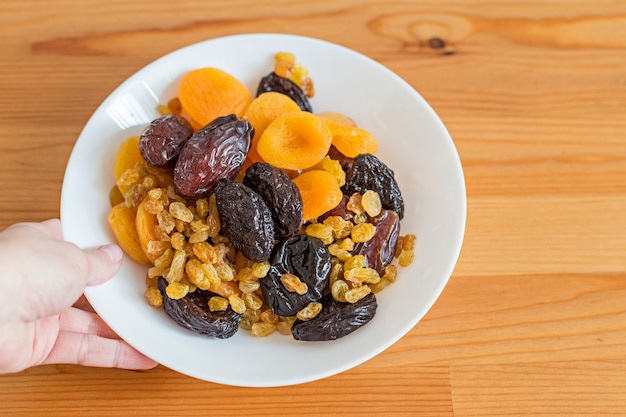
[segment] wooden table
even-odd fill
[[[119,83],[149,62],[186,44],[224,35],[253,32],[278,32],[312,36],[348,46],[384,64],[412,84],[432,105],[449,129],[458,149],[466,175],[468,208],[466,236],[460,259],[445,291],[424,319],[394,346],[357,368],[320,381],[289,387],[260,389],[229,387],[196,380],[162,367],[143,372],[68,366],[44,366],[0,378],[0,416],[168,415],[265,416],[396,415],[419,416],[591,416],[626,415],[626,2],[619,0],[539,1],[412,0],[250,1],[4,0],[0,4],[0,203],[0,226],[58,216],[63,173],[74,142],[94,109]]]

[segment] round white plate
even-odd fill
[[[362,127],[372,132],[380,142],[378,157],[394,170],[406,203],[405,216],[401,224],[401,234],[412,233],[417,236],[414,264],[407,268],[399,268],[398,281],[378,294],[378,312],[370,323],[340,340],[329,342],[299,342],[277,333],[267,338],[255,338],[244,330],[227,340],[206,338],[180,327],[167,317],[162,309],[151,308],[143,298],[146,268],[127,258],[118,274],[105,284],[87,289],[86,296],[96,311],[114,331],[138,350],[169,368],[200,379],[228,385],[269,387],[302,383],[328,377],[363,363],[393,344],[415,326],[437,299],[449,279],[459,255],[465,227],[466,203],[463,172],[456,149],[442,122],[423,98],[405,81],[378,63],[349,49],[324,41],[304,37],[274,34],[247,34],[213,39],[186,47],[164,56],[139,71],[119,86],[97,109],[78,138],[67,167],[62,191],[61,212],[64,238],[86,248],[116,241],[106,222],[110,208],[108,194],[114,184],[113,161],[119,143],[130,135],[139,134],[157,115],[156,106],[175,96],[177,81],[188,70],[210,66],[223,69],[243,81],[254,95],[260,78],[272,71],[274,54],[279,51],[292,51],[314,79],[316,93],[311,102],[315,112],[338,111],[350,116]]]

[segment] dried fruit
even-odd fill
[[[255,163],[247,169],[242,183],[249,187],[259,194],[267,205],[271,212],[274,224],[275,238],[285,238],[293,236],[299,231],[303,221],[303,204],[299,189],[289,176],[283,170],[274,167],[266,163]]]
[[[224,311],[210,311],[208,304],[210,299],[216,294],[210,292],[198,289],[179,300],[172,299],[167,296],[166,291],[168,284],[164,278],[158,278],[158,285],[163,297],[163,306],[168,316],[181,326],[203,335],[224,339],[232,336],[237,332],[239,323],[241,319],[241,315],[229,308]]]
[[[137,175],[136,181],[139,179],[137,174],[134,168],[138,163],[144,161],[138,148],[140,139],[139,136],[131,136],[121,143],[117,151],[114,163],[114,176],[116,180],[116,183],[119,183],[121,177],[127,170],[132,169]],[[123,194],[131,187],[126,187],[125,191],[122,191]]]
[[[304,221],[312,220],[333,209],[341,202],[343,196],[340,188],[334,176],[326,171],[320,170],[313,170],[302,173],[293,180],[300,192],[303,202],[303,215]]]
[[[391,263],[394,257],[396,245],[400,231],[400,226],[399,217],[397,213],[391,210],[384,210],[374,219],[372,223],[375,227],[375,232],[373,237],[367,241],[357,244],[352,252],[353,255],[361,254],[365,256],[367,267],[375,269],[379,274],[383,274],[385,266]]]
[[[251,123],[255,130],[248,155],[248,159],[251,163],[258,162],[264,162],[257,151],[257,144],[262,134],[270,123],[283,114],[289,112],[300,111],[299,106],[291,98],[284,94],[276,92],[268,92],[260,95],[251,102],[246,111],[245,118]]]
[[[374,317],[377,307],[376,299],[374,294],[369,294],[358,301],[354,303],[345,303],[335,300],[331,294],[328,294],[320,301],[322,305],[322,311],[314,318],[308,321],[296,320],[292,327],[292,335],[296,340],[307,341],[322,341],[335,340],[343,337],[353,332],[370,321]]]
[[[185,197],[196,198],[206,196],[211,193],[220,179],[234,179],[240,170],[246,157],[250,144],[250,139],[254,132],[253,128],[247,121],[238,119],[234,114],[218,118],[194,134],[185,144],[180,154],[174,169],[174,184],[178,193]]]
[[[270,269],[266,277],[260,280],[263,297],[270,308],[279,316],[292,316],[311,302],[320,300],[328,284],[328,280],[331,267],[330,256],[324,244],[318,239],[303,235],[297,235],[277,245],[272,256]],[[292,274],[296,276],[308,286],[306,294],[300,295],[285,288],[280,279],[283,274]]]
[[[173,115],[165,115],[152,121],[149,127],[141,134],[139,142],[139,149],[141,154],[146,161],[155,166],[166,166],[174,164],[184,144],[192,135],[193,129],[189,123],[184,118]]]
[[[371,133],[364,129],[357,127],[338,123],[323,116],[321,116],[330,129],[333,137],[332,143],[340,153],[348,157],[353,158],[360,154],[368,153],[373,154],[378,150],[378,141]]]
[[[288,78],[282,77],[273,72],[262,78],[257,89],[257,96],[258,96],[264,93],[273,91],[284,94],[288,96],[297,103],[301,110],[312,113],[313,111],[312,107],[306,95],[300,87],[294,82]]]
[[[258,262],[269,260],[274,243],[274,226],[270,210],[260,196],[246,185],[225,179],[218,182],[215,192],[216,201],[221,223],[221,231],[230,241],[236,249],[244,254],[248,259]]]
[[[251,97],[246,86],[236,78],[220,69],[214,68],[201,68],[190,71],[183,76],[178,87],[178,97],[183,108],[190,116],[196,122],[201,126],[205,125],[219,117],[233,114],[242,117],[246,108],[250,102]]]
[[[332,139],[332,134],[324,122],[317,116],[307,112],[291,112],[283,114],[270,123],[260,137],[257,146],[257,150],[261,158],[265,161],[276,167],[288,170],[298,170],[310,168],[320,162],[328,153]]]
[[[155,232],[157,224],[157,220],[156,216],[148,211],[146,207],[149,201],[149,197],[146,197],[139,205],[136,210],[135,219],[135,226],[141,247],[149,260],[153,263],[157,257],[153,254],[149,254],[148,247],[149,242],[159,240]]]
[[[361,154],[356,157],[352,165],[346,176],[346,184],[344,187],[344,193],[350,195],[356,192],[363,193],[370,189],[379,195],[383,208],[395,211],[401,220],[404,215],[404,201],[397,183],[394,177],[394,172],[375,156],[370,154]]]
[[[135,261],[144,264],[149,264],[150,262],[143,250],[137,231],[135,224],[135,210],[127,207],[123,202],[113,207],[110,212],[108,218],[109,224],[114,233],[117,241],[121,248]]]

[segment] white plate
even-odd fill
[[[265,338],[255,338],[244,330],[227,340],[209,339],[186,330],[167,318],[163,310],[150,307],[143,299],[145,268],[127,258],[118,274],[105,284],[87,289],[86,295],[93,307],[113,330],[138,350],[169,368],[203,380],[238,386],[281,386],[317,380],[354,367],[373,357],[394,343],[415,326],[437,299],[451,275],[461,248],[465,225],[466,205],[463,171],[455,147],[443,124],[425,100],[405,81],[378,63],[349,49],[324,41],[298,36],[271,34],[248,34],[208,40],[172,52],[140,70],[119,86],[97,109],[78,138],[67,167],[62,191],[61,212],[64,237],[83,248],[115,241],[107,223],[109,208],[108,194],[114,184],[113,163],[115,153],[122,140],[131,135],[140,133],[157,114],[156,107],[175,95],[177,82],[184,73],[195,68],[210,66],[221,68],[243,81],[254,95],[259,79],[273,69],[273,55],[279,51],[291,51],[309,71],[315,83],[316,94],[311,103],[315,111],[339,111],[351,116],[360,126],[372,132],[380,141],[379,158],[394,170],[406,203],[405,217],[401,224],[402,234],[414,233],[417,237],[415,262],[409,268],[399,268],[398,281],[378,295],[378,312],[369,324],[340,340],[329,342],[300,342],[278,334]]]

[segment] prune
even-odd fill
[[[331,294],[326,295],[321,301],[322,309],[318,316],[308,321],[296,320],[292,327],[292,335],[296,340],[307,341],[322,341],[335,340],[343,337],[353,332],[370,321],[374,317],[377,307],[377,302],[374,294],[371,293],[355,303],[343,303],[334,299]]]
[[[321,240],[305,235],[297,235],[275,246],[272,256],[270,269],[266,277],[260,280],[263,297],[270,308],[279,316],[292,316],[311,302],[319,300],[323,295],[328,283],[331,267],[331,257],[326,247]],[[287,290],[282,283],[280,277],[287,273],[295,275],[308,285],[308,291],[302,295]]]
[[[394,257],[396,246],[400,231],[400,226],[399,215],[395,212],[391,210],[383,210],[379,215],[373,218],[372,222],[375,226],[375,236],[368,241],[356,244],[352,253],[354,256],[360,254],[365,256],[366,263],[366,267],[376,269],[378,273],[382,276],[384,272],[384,267],[391,263]]]
[[[383,208],[395,211],[401,220],[404,215],[404,201],[398,185],[394,177],[394,172],[374,155],[368,154],[360,154],[355,158],[351,168],[346,174],[346,183],[344,187],[344,193],[350,195],[355,192],[362,193],[369,189],[378,193],[380,197]]]
[[[238,174],[249,151],[251,138],[254,133],[254,128],[248,121],[239,119],[234,115],[219,117],[198,131],[186,142],[181,151],[174,169],[174,184],[178,192],[184,197],[197,198],[209,195],[214,189],[218,181],[223,178],[232,179]]]
[[[179,300],[175,300],[168,297],[165,291],[168,284],[165,279],[159,277],[158,285],[163,297],[163,304],[166,314],[178,324],[183,327],[203,335],[224,339],[232,337],[237,331],[242,315],[233,311],[230,307],[223,311],[211,312],[208,307],[208,302],[211,297],[217,295],[207,291],[198,289]]]
[[[193,133],[193,129],[187,120],[181,117],[174,115],[165,115],[152,121],[149,127],[140,135],[139,148],[140,152],[144,159],[152,165],[157,166],[169,166],[174,164],[183,146]]]
[[[303,204],[301,195],[298,188],[287,174],[282,170],[266,163],[255,163],[247,169],[242,183],[258,193],[263,199],[271,211],[274,224],[275,237],[279,239],[293,236],[300,230],[303,220]]]
[[[297,103],[301,110],[313,113],[312,107],[305,94],[299,86],[288,78],[282,77],[273,72],[272,72],[261,79],[257,91],[257,96],[261,95],[262,93],[274,91],[287,95]]]
[[[270,210],[260,196],[246,185],[226,179],[222,179],[217,184],[215,191],[216,203],[221,225],[221,231],[230,241],[236,249],[249,259],[258,262],[266,261],[270,258],[274,243],[274,226]]]

